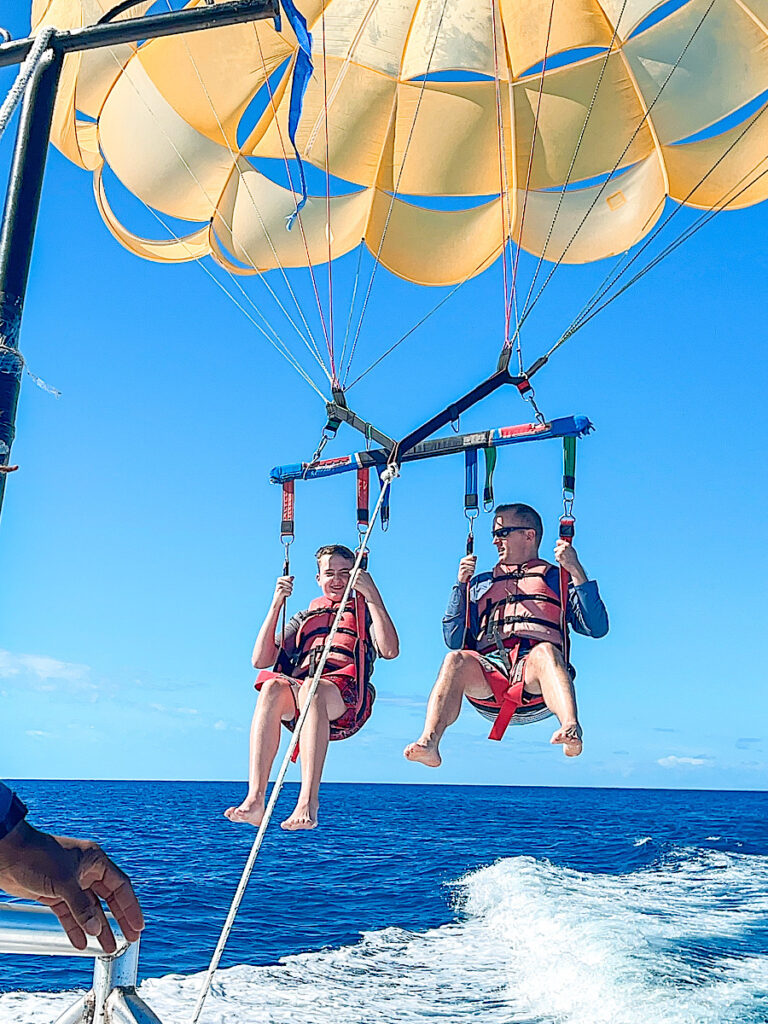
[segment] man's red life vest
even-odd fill
[[[514,568],[498,565],[493,569],[493,582],[478,602],[478,633],[474,647],[479,654],[505,652],[511,683],[499,701],[500,709],[489,738],[500,740],[517,708],[521,706],[523,698],[524,678],[513,685],[511,679],[522,641],[532,644],[544,642],[552,643],[562,651],[567,649],[567,628],[564,611],[567,593],[562,596],[547,584],[546,575],[555,567],[542,559],[534,559]]]
[[[564,649],[561,596],[546,583],[546,575],[556,567],[541,559],[535,559],[513,568],[497,565],[493,571],[493,582],[478,603],[478,634],[474,648],[482,654],[498,649],[497,637],[504,648],[514,647],[521,638],[534,643],[548,642]]]

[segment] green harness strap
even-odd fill
[[[497,449],[494,447],[485,447],[483,449],[485,464],[485,480],[483,494],[483,507],[486,512],[490,511],[494,505],[493,476],[495,470],[497,459]]]

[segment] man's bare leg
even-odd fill
[[[560,728],[553,734],[550,743],[563,745],[565,755],[573,758],[582,752],[582,730],[578,720],[575,692],[572,681],[561,652],[553,645],[548,643],[540,643],[535,646],[527,656],[525,670],[525,687],[529,692],[541,694],[547,706],[556,716],[560,723]]]
[[[316,828],[319,803],[319,788],[330,737],[330,722],[344,714],[345,706],[339,690],[333,683],[321,680],[306,716],[299,739],[302,783],[296,806],[292,813],[280,826],[285,830],[309,830]],[[302,687],[299,692],[299,705],[304,706],[309,687]]]
[[[229,808],[223,813],[232,822],[243,822],[258,826],[264,815],[266,792],[270,771],[279,747],[282,719],[290,720],[295,712],[295,705],[290,683],[287,678],[277,677],[264,682],[259,695],[253,717],[250,736],[249,767],[249,786],[247,796],[239,806]]]
[[[406,747],[404,753],[406,759],[434,767],[440,766],[439,743],[447,727],[454,723],[459,715],[464,694],[482,699],[493,696],[477,660],[471,653],[463,651],[453,651],[445,657],[438,676],[429,698],[424,729],[420,738]]]

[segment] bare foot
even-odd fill
[[[550,742],[553,744],[563,744],[565,756],[572,757],[579,756],[582,752],[583,747],[582,740],[583,733],[579,723],[573,723],[571,724],[562,726],[552,736]]]
[[[318,804],[314,802],[314,805],[298,804],[290,816],[286,820],[281,823],[281,828],[287,831],[310,830],[317,828]]]
[[[224,812],[224,816],[234,823],[247,823],[256,826],[260,825],[264,815],[265,807],[264,799],[254,799],[252,800],[246,799],[238,806],[234,806],[227,808]]]
[[[419,762],[430,767],[438,767],[442,763],[436,742],[422,739],[410,744],[404,749],[404,757],[409,760],[415,762]]]

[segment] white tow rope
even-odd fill
[[[382,487],[368,527],[362,538],[347,584],[310,685],[307,698],[297,720],[291,743],[289,745],[274,783],[266,809],[245,865],[189,1023],[197,1024],[214,976],[227,942],[246,889],[295,750],[297,749],[302,728],[320,681],[335,636],[366,551],[369,538],[393,479],[398,475],[397,467],[393,465],[386,467],[381,476]]]

